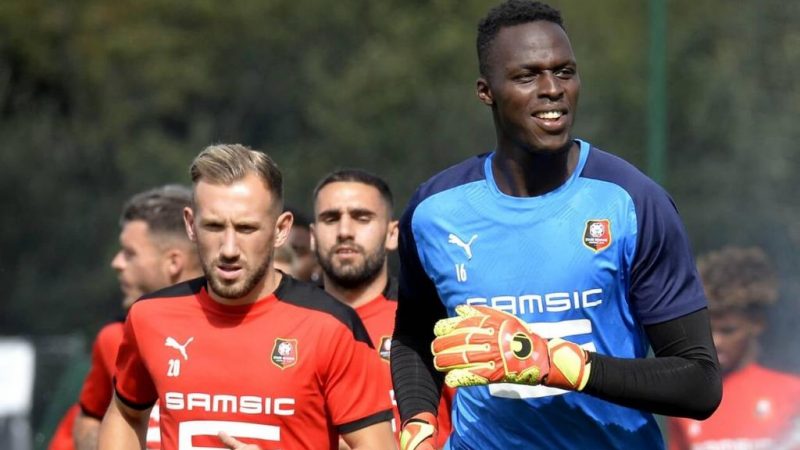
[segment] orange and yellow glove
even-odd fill
[[[556,338],[548,341],[528,330],[525,322],[510,314],[484,306],[458,305],[455,310],[458,316],[438,321],[434,328],[435,338],[432,344],[435,369],[446,373],[445,383],[452,387],[484,385],[489,383],[502,382],[536,385],[541,384],[562,389],[580,391],[585,387],[590,371],[586,352],[576,344]]]
[[[404,422],[400,437],[400,450],[435,450],[435,445],[438,423],[436,416],[430,413],[424,412],[416,415]]]

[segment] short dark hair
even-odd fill
[[[492,42],[502,28],[513,26],[540,20],[554,23],[564,29],[561,13],[556,9],[542,2],[525,0],[508,0],[503,3],[492,8],[479,23],[476,43],[479,65],[479,70],[482,76],[488,76],[489,70],[489,52]]]
[[[744,247],[729,246],[707,253],[698,258],[698,271],[703,283],[708,302],[709,312],[714,313],[719,312],[740,311],[745,313],[762,311],[769,305],[775,302],[778,297],[778,282],[776,273],[767,254],[760,247]]]
[[[131,221],[144,221],[148,226],[148,230],[154,234],[178,236],[188,239],[186,235],[183,218],[183,209],[192,205],[192,192],[188,187],[177,184],[169,184],[142,192],[133,196],[124,204],[120,219],[120,227]]]
[[[311,222],[309,219],[307,214],[302,211],[298,208],[292,205],[285,205],[284,210],[292,213],[294,219],[293,222],[293,227],[298,227],[308,229]]]
[[[341,169],[328,174],[318,183],[313,192],[313,199],[316,200],[322,188],[329,184],[336,182],[358,182],[376,188],[387,205],[390,213],[393,211],[393,196],[391,190],[386,182],[378,176],[369,172],[359,169]]]

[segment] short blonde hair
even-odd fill
[[[242,179],[251,172],[258,175],[275,198],[275,205],[283,209],[283,198],[282,175],[277,165],[267,154],[240,144],[217,144],[206,147],[193,161],[190,168],[191,181],[195,184],[201,180],[214,184],[228,185]]]

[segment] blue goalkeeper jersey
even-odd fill
[[[561,187],[542,196],[521,198],[504,195],[497,187],[491,171],[493,153],[477,156],[446,170],[424,183],[413,197],[401,223],[402,300],[413,301],[416,309],[440,301],[450,317],[458,304],[485,305],[514,314],[529,324],[532,331],[546,338],[561,337],[601,354],[623,358],[645,358],[650,346],[642,326],[663,322],[704,308],[706,304],[685,231],[673,202],[665,191],[631,165],[580,140],[580,158],[574,173]],[[653,449],[665,446],[653,415],[610,403],[584,394],[540,386],[496,384],[485,387],[458,388],[453,408],[453,430],[447,449]]]

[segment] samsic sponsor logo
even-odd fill
[[[242,396],[219,394],[196,393],[166,392],[164,408],[172,410],[203,411],[211,412],[274,415],[289,416],[294,414],[295,398],[275,398],[252,396]]]
[[[508,295],[502,295],[490,297],[471,297],[465,301],[470,305],[483,305],[516,315],[530,313],[561,312],[573,309],[584,309],[597,307],[603,303],[602,289],[596,288],[583,291],[563,292],[558,292],[543,294],[527,294],[518,296]]]

